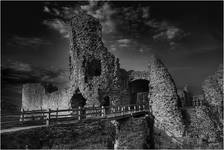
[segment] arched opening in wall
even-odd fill
[[[71,101],[71,107],[74,108],[78,108],[80,105],[80,107],[84,107],[86,103],[86,100],[83,96],[79,89],[77,89],[72,97],[70,103]]]
[[[46,94],[47,93],[51,93],[57,91],[58,91],[58,87],[57,87],[51,83],[42,83],[43,87],[44,86]]]
[[[85,78],[86,83],[88,80],[92,80],[94,76],[100,76],[101,74],[101,61],[97,59],[91,59],[93,60],[89,60],[86,65]]]
[[[149,81],[147,80],[141,79],[137,79],[139,80],[135,80],[129,83],[130,100],[130,103],[133,104],[140,104],[147,103],[148,101],[149,85]]]
[[[110,100],[109,96],[104,96],[104,97],[101,103],[102,104],[100,105],[105,107],[106,114],[107,113],[109,112]]]

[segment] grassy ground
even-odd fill
[[[84,122],[80,124],[63,125],[51,127],[36,129],[29,130],[10,133],[2,134],[1,141],[1,148],[8,149],[22,149],[26,148],[39,149],[43,148],[44,149],[57,149],[55,148],[62,149],[81,149],[86,148],[91,149],[95,148],[102,149],[109,148],[113,148],[113,139],[114,135],[113,128],[108,122],[102,121],[93,121],[89,122]]]

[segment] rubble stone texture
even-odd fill
[[[117,124],[113,123],[116,127],[116,134],[115,145],[114,149],[151,149],[155,148],[154,145],[154,139],[153,135],[154,121],[152,117],[150,116],[148,116],[146,117],[132,118],[124,120],[115,121],[116,123]]]
[[[147,71],[133,71],[129,73],[129,80],[132,81],[140,79],[149,80],[149,72]]]
[[[45,89],[44,88],[41,84],[37,83],[38,84],[23,84],[22,93],[22,109],[26,110],[30,109],[28,110],[35,110],[40,109],[41,106],[42,108],[43,98],[45,93]]]
[[[213,120],[213,117],[208,107],[204,106],[200,106],[196,107],[191,111],[189,115],[190,115],[190,124],[189,129],[188,129],[191,137],[195,138],[199,138],[213,142],[215,142],[216,141],[219,134],[218,130]]]
[[[224,66],[220,65],[214,75],[210,76],[203,82],[202,87],[204,94],[205,98],[205,102],[207,103],[206,107],[210,110],[210,115],[212,115],[212,118],[211,118],[216,127],[219,132],[223,133],[223,67]]]
[[[154,115],[156,120],[159,120],[154,122],[157,124],[159,128],[165,127],[165,131],[170,131],[166,133],[168,134],[172,133],[174,137],[182,137],[184,132],[184,128],[185,128],[183,123],[181,111],[179,110],[178,103],[178,97],[176,87],[174,82],[171,76],[166,68],[162,62],[154,56],[150,57],[149,69],[150,73],[150,81],[149,86],[150,88],[149,93],[149,97],[152,108],[153,115]]]
[[[75,16],[71,19],[70,28],[71,39],[70,43],[71,45],[69,61],[70,73],[70,86],[68,89],[64,89],[48,93],[41,84],[29,84],[24,86],[23,93],[23,104],[22,108],[28,108],[32,110],[40,109],[41,106],[44,109],[58,109],[66,109],[71,108],[71,103],[75,104],[73,101],[78,99],[73,100],[73,97],[79,97],[74,95],[79,91],[86,101],[86,106],[100,106],[102,101],[106,95],[110,97],[110,103],[114,105],[119,105],[119,99],[120,101],[119,92],[119,81],[120,83],[119,74],[120,67],[119,64],[119,60],[112,55],[104,46],[102,40],[101,26],[98,20],[89,15],[84,13],[80,13]],[[77,104],[84,102],[77,102]],[[72,107],[78,107],[77,105]],[[110,92],[115,91],[117,92]]]
[[[32,110],[49,109],[54,109],[54,110],[58,108],[62,109],[66,109],[70,108],[70,100],[69,91],[65,90],[60,90],[50,93],[47,92],[44,86],[38,83],[33,83],[35,84],[25,84],[23,85],[22,98],[22,109],[27,110]]]
[[[210,76],[203,82],[202,87],[202,88],[204,92],[205,98],[208,103],[213,106],[222,106],[223,102],[223,68],[221,64],[218,69],[214,75]]]
[[[119,60],[112,55],[104,46],[102,40],[102,34],[101,32],[102,28],[98,20],[89,15],[84,13],[80,13],[72,18],[71,23],[71,36],[70,63],[70,67],[71,75],[70,73],[71,86],[72,86],[71,90],[72,92],[79,88],[79,89],[83,96],[86,100],[86,106],[93,105],[99,106],[104,96],[109,96],[111,89],[119,89]]]

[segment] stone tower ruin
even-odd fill
[[[70,78],[72,87],[71,91],[79,90],[80,92],[86,100],[86,106],[97,105],[99,106],[102,101],[105,97],[109,97],[111,90],[118,89],[119,75],[118,76],[119,68],[119,60],[112,55],[104,46],[102,39],[102,27],[98,20],[89,15],[85,13],[80,13],[72,18],[71,22],[70,39],[70,43],[71,45],[69,61],[70,69]]]

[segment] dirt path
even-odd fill
[[[1,135],[3,133],[14,132],[24,130],[36,128],[45,127],[48,125],[38,125],[36,126],[32,126],[22,127],[18,127],[14,128],[6,129],[1,130]]]

